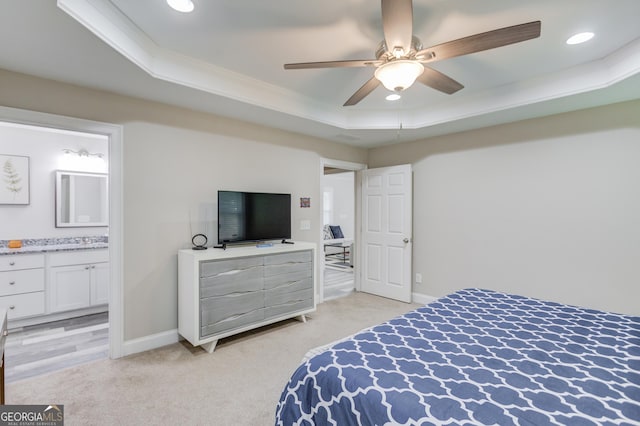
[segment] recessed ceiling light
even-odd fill
[[[392,93],[392,94],[387,95],[385,99],[389,101],[395,101],[400,99],[401,97],[402,96],[396,93]]]
[[[584,32],[573,35],[565,42],[570,45],[578,44],[583,43],[593,38],[594,37],[594,33],[590,32]]]
[[[181,12],[186,13],[190,12],[194,10],[194,5],[192,1],[190,0],[167,0],[167,4],[175,10]]]

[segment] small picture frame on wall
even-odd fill
[[[303,208],[310,208],[310,198],[308,197],[301,197],[300,200],[300,207]]]
[[[30,202],[29,186],[30,188],[29,161],[29,157],[25,156],[9,155],[0,154],[0,204],[11,205],[28,205]]]

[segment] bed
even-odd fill
[[[586,309],[483,289],[464,289],[380,325],[364,330],[325,349],[312,352],[295,371],[284,389],[276,409],[276,425],[640,425],[640,317],[629,316]]]

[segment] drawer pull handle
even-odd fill
[[[9,308],[10,309],[12,310],[15,309],[15,305],[10,305]]]
[[[10,266],[14,266],[15,265],[15,261],[10,261],[9,264]]]
[[[90,269],[90,266],[84,266],[86,267],[83,269],[88,270]]]
[[[11,281],[10,280],[9,285],[15,285],[15,281]]]

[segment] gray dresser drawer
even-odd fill
[[[277,305],[307,298],[307,293],[310,299],[313,292],[313,279],[309,277],[298,281],[283,283],[271,289],[265,291],[264,295],[265,301],[265,306]]]
[[[261,266],[256,266],[248,269],[236,270],[221,273],[213,276],[203,277],[200,280],[200,297],[205,298],[243,292],[259,291],[263,289],[263,270]]]
[[[215,276],[224,273],[252,268],[260,266],[263,264],[263,257],[259,256],[253,256],[251,257],[246,257],[222,260],[206,261],[200,263],[200,278]]]
[[[290,273],[304,271],[311,275],[312,264],[310,263],[289,263],[285,264],[265,265],[264,268],[264,276],[266,277],[277,276]]]
[[[228,330],[247,324],[249,324],[257,318],[263,319],[264,295],[262,291],[245,293],[201,299],[200,303],[201,319],[200,323],[202,330],[207,330],[207,334]]]
[[[313,308],[313,290],[305,290],[300,293],[301,296],[309,296],[301,300],[285,303],[278,305],[266,307],[264,314],[266,319],[275,317],[285,315],[292,312]]]
[[[278,275],[274,275],[268,276],[264,278],[264,289],[267,290],[283,285],[287,285],[291,283],[303,280],[307,278],[312,278],[312,273],[311,268],[302,270],[290,272]]]
[[[265,319],[264,309],[262,308],[257,310],[238,315],[239,316],[230,317],[213,324],[202,326],[200,332],[200,338],[204,339],[215,334],[232,330],[245,326],[260,322]]]
[[[312,253],[309,249],[308,251],[304,251],[285,253],[265,256],[264,263],[266,265],[273,265],[291,263],[310,263],[312,260]]]

